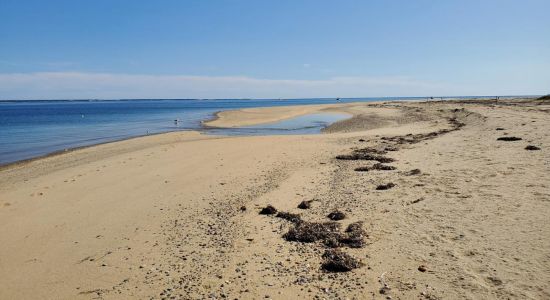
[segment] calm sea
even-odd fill
[[[292,134],[317,133],[328,124],[344,117],[340,115],[318,115],[306,116],[272,124],[234,129],[206,129],[201,126],[201,121],[211,118],[216,111],[252,107],[263,107],[293,105],[320,104],[336,103],[335,99],[247,100],[110,100],[66,101],[62,100],[48,101],[0,101],[0,164],[4,164],[35,157],[70,148],[85,146],[150,134],[181,130],[200,130],[215,134],[245,135],[270,134]],[[408,99],[419,99],[417,98],[355,98],[353,99],[341,99],[340,102],[370,101]]]

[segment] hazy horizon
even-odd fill
[[[321,100],[350,99],[378,99],[376,98],[393,100],[406,99],[420,99],[433,98],[436,100],[440,98],[446,99],[459,98],[490,98],[499,97],[503,98],[528,97],[539,97],[547,94],[538,94],[536,95],[441,95],[419,96],[383,96],[361,97],[326,97],[292,98],[68,98],[64,99],[62,98],[56,99],[52,98],[46,99],[0,99],[0,102],[28,101],[118,101],[163,100],[174,100],[178,101],[195,100],[261,100],[267,100],[265,101],[274,100],[306,100],[317,99]]]

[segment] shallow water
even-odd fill
[[[31,158],[66,149],[96,144],[150,134],[181,130],[197,130],[210,131],[216,134],[244,135],[249,134],[295,134],[319,132],[321,127],[331,122],[329,116],[300,118],[283,123],[238,129],[206,130],[201,126],[201,121],[212,118],[216,111],[242,108],[335,103],[334,99],[296,99],[292,100],[120,100],[98,101],[22,101],[0,102],[0,164]],[[380,99],[344,99],[340,102],[371,101]]]
[[[275,122],[256,125],[233,128],[221,128],[205,129],[204,131],[209,134],[236,135],[274,135],[297,134],[315,134],[320,133],[322,129],[335,122],[352,117],[348,114],[338,113],[314,113]]]
[[[231,100],[102,100],[64,101],[60,100],[48,101],[0,101],[0,164],[31,158],[66,149],[96,144],[149,134],[181,130],[200,130],[214,134],[241,135],[276,134],[300,134],[319,133],[324,126],[343,117],[330,114],[304,116],[276,123],[230,129],[204,129],[201,125],[201,121],[212,118],[216,111],[254,107],[267,107],[293,105],[321,104],[397,100],[415,100],[426,99],[417,97],[399,98],[388,98],[348,98],[337,101],[333,99],[290,99],[286,100],[274,99],[253,100],[247,99]]]

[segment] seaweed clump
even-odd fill
[[[310,209],[311,207],[311,203],[314,201],[312,200],[305,200],[301,202],[300,203],[297,207],[300,209]]]
[[[328,216],[327,216],[330,220],[337,221],[345,219],[346,215],[343,212],[336,210],[328,214]]]
[[[340,232],[340,224],[335,222],[325,222],[321,223],[300,221],[301,222],[294,222],[295,226],[282,236],[288,241],[293,241],[306,243],[321,242],[327,247],[334,248],[345,246],[352,248],[361,248],[365,246],[365,242],[364,240],[367,235],[363,229],[361,222],[351,223],[346,229],[344,233]]]
[[[271,215],[277,213],[277,209],[271,205],[267,205],[266,207],[262,208],[259,214],[266,215]]]
[[[496,139],[499,141],[517,141],[522,140],[522,138],[511,136],[506,136],[504,137],[500,137]]]
[[[326,271],[331,272],[348,272],[352,270],[360,267],[364,265],[364,264],[356,259],[345,253],[337,249],[327,249],[323,255],[323,262],[321,268]]]
[[[538,147],[533,145],[529,145],[524,148],[526,150],[532,151],[536,150],[540,150],[542,149]]]
[[[322,241],[330,239],[339,234],[340,224],[335,222],[325,222],[321,223],[313,222],[302,222],[294,224],[296,225],[282,236],[288,241],[294,241],[306,243],[310,243],[318,241]]]
[[[376,188],[376,190],[387,190],[392,188],[395,187],[395,184],[390,182],[390,183],[378,185]]]

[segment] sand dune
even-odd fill
[[[176,132],[96,146],[0,169],[0,299],[135,299],[266,298],[395,299],[550,299],[550,155],[547,148],[550,143],[550,103],[514,100],[496,103],[486,101],[354,103],[337,105],[252,109],[222,113],[207,125],[233,127],[274,121],[319,111],[347,112],[354,117],[334,124],[322,134],[306,136],[235,137],[204,136],[194,132]],[[328,213],[338,210],[345,214],[337,234],[309,243],[287,240],[283,236],[298,224],[294,219],[259,214],[260,209],[270,204],[280,211],[298,214],[305,225],[326,222]],[[349,272],[332,273],[322,269],[328,247],[335,247],[361,264]],[[345,227],[359,221],[364,231],[353,243],[346,243]],[[298,209],[299,202],[312,200],[310,209]],[[516,141],[496,140],[506,135],[522,138]],[[396,169],[372,168],[380,162]],[[528,145],[537,146],[541,150],[525,150]]]

